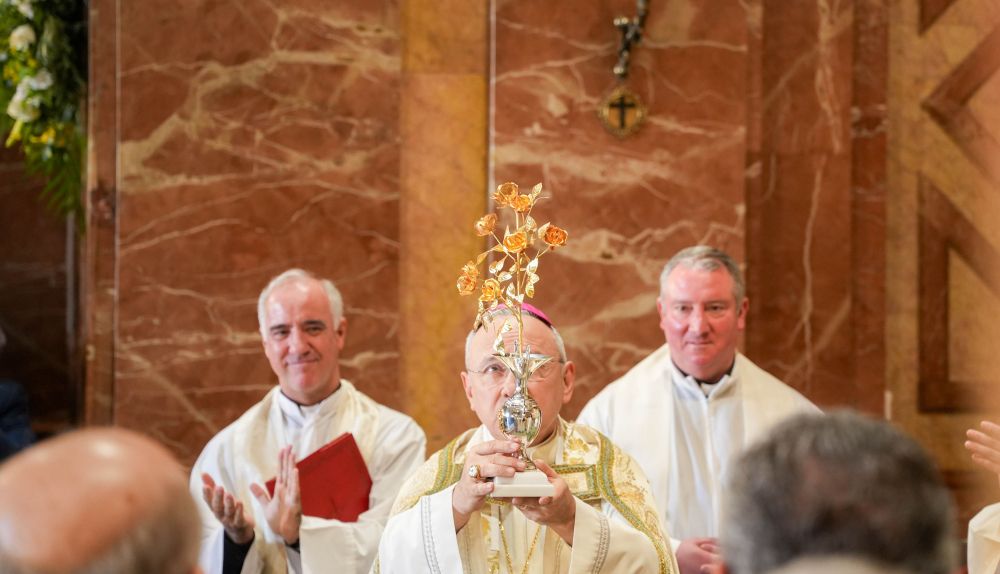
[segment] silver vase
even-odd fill
[[[529,346],[522,354],[516,347],[513,354],[497,354],[496,357],[505,364],[515,378],[515,390],[512,396],[507,399],[498,411],[497,418],[500,431],[509,439],[519,441],[520,447],[515,456],[524,462],[527,470],[534,470],[535,466],[525,452],[525,448],[530,445],[539,432],[542,422],[542,413],[537,403],[529,393],[527,383],[533,373],[540,367],[551,360],[551,356],[531,353]]]

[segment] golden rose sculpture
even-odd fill
[[[521,194],[516,183],[508,182],[498,186],[493,198],[498,209],[509,209],[514,215],[515,226],[513,230],[507,227],[502,238],[498,237],[496,229],[498,213],[488,213],[475,222],[474,229],[478,236],[491,237],[496,241],[495,245],[464,265],[457,282],[458,293],[462,295],[470,295],[479,290],[479,306],[475,321],[475,329],[481,325],[485,314],[502,303],[511,311],[518,325],[520,342],[523,330],[520,310],[525,298],[534,297],[535,285],[540,279],[537,273],[539,258],[551,250],[565,245],[568,238],[567,231],[550,223],[539,225],[530,214],[542,192],[542,183],[537,184],[529,194]],[[487,267],[488,278],[480,282],[479,267],[492,253],[497,254],[497,258]]]
[[[493,497],[521,496],[530,497],[551,496],[555,490],[542,472],[536,469],[524,450],[535,439],[541,426],[542,413],[528,390],[527,382],[538,368],[554,358],[533,352],[523,344],[522,306],[527,298],[532,298],[540,278],[537,272],[539,257],[566,244],[568,235],[565,230],[549,223],[538,225],[531,212],[542,191],[542,184],[537,184],[529,194],[521,194],[516,184],[510,182],[499,185],[493,197],[498,210],[509,209],[513,214],[514,228],[506,227],[501,239],[496,229],[499,214],[489,213],[475,222],[474,229],[477,236],[493,238],[495,244],[464,265],[457,281],[459,295],[479,294],[478,310],[473,329],[483,326],[486,315],[503,305],[509,310],[517,328],[517,338],[511,353],[504,346],[503,336],[513,328],[508,320],[498,331],[494,345],[494,357],[506,367],[508,377],[513,376],[515,385],[513,394],[506,400],[497,413],[498,428],[508,438],[519,441],[522,447],[516,455],[525,462],[527,470],[517,473],[513,478],[499,477],[494,478]],[[492,253],[496,256],[486,269],[486,278],[480,281],[480,267]]]

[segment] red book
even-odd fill
[[[354,439],[350,433],[344,433],[297,463],[303,515],[339,520],[343,522],[356,522],[359,515],[369,508],[369,498],[372,482],[365,463]],[[267,491],[273,496],[276,478],[266,482]]]

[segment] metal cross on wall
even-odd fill
[[[613,22],[621,35],[617,61],[612,71],[617,79],[617,85],[608,95],[603,98],[598,108],[598,114],[605,128],[610,132],[620,138],[626,137],[637,130],[645,118],[646,110],[637,94],[626,86],[633,47],[640,42],[648,11],[648,0],[638,0],[637,13],[634,18],[623,16],[615,18]]]

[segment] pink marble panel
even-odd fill
[[[256,296],[271,276],[297,265],[333,279],[343,291],[349,326],[343,373],[379,401],[399,407],[397,325],[399,160],[398,121],[400,58],[398,7],[394,0],[338,2],[202,1],[182,4],[156,0],[123,4],[120,19],[119,263],[114,414],[116,423],[146,431],[170,446],[189,463],[208,439],[267,391],[275,382],[262,353],[256,325]]]
[[[573,417],[590,397],[663,342],[655,310],[659,271],[670,255],[685,245],[712,243],[743,260],[744,165],[747,149],[748,31],[754,21],[754,5],[736,1],[704,3],[652,3],[643,41],[635,48],[629,85],[649,107],[649,120],[634,136],[622,141],[605,131],[597,118],[598,101],[616,84],[613,74],[619,34],[612,24],[614,17],[635,14],[636,2],[606,0],[589,3],[585,9],[571,0],[550,1],[511,0],[495,2],[495,68],[493,74],[493,178],[498,182],[513,180],[527,187],[543,181],[552,197],[537,208],[538,221],[552,220],[570,231],[570,245],[542,261],[536,300],[563,330],[571,357],[579,363],[577,391],[566,415]]]
[[[761,97],[751,115],[761,138],[751,153],[747,216],[748,284],[752,308],[747,340],[748,354],[764,367],[823,406],[846,405],[880,414],[884,389],[882,353],[884,228],[885,31],[884,10],[865,2],[852,5],[824,1],[792,3],[764,0],[758,61]]]

